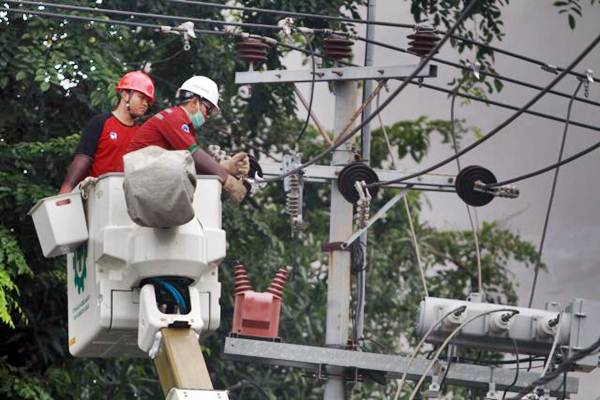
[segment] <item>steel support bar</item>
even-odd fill
[[[189,389],[212,390],[213,387],[197,336],[193,330],[189,328],[164,328],[161,330],[162,336],[160,348],[157,356],[154,360],[154,362],[162,389],[166,396],[172,388],[183,389]]]
[[[226,338],[224,350],[224,357],[231,360],[285,366],[315,370],[322,370],[325,365],[340,367],[346,369],[357,369],[363,371],[384,373],[387,379],[396,379],[400,378],[408,366],[409,358],[401,356],[354,351],[321,347],[261,341],[257,340],[233,338]],[[487,366],[453,363],[446,378],[448,384],[485,389],[489,387],[490,379],[493,372],[493,380],[496,386],[496,390],[503,390],[512,385],[515,375],[515,370],[504,368],[492,368]],[[407,372],[407,379],[414,381],[418,380],[431,361],[424,358],[416,358]],[[510,391],[517,391],[526,387],[540,377],[539,373],[531,372],[521,369],[518,379]],[[562,395],[563,376],[548,383],[545,387],[551,391],[552,396]],[[568,377],[566,381],[566,392],[570,394],[578,393],[579,378]]]
[[[315,82],[340,81],[350,81],[374,79],[403,79],[409,76],[415,69],[417,65],[387,66],[347,67],[323,68],[315,69]],[[313,70],[303,69],[305,70],[276,70],[235,72],[235,84],[279,83],[289,83],[312,82],[313,78]],[[429,64],[416,78],[431,78],[437,76],[437,65]]]
[[[334,165],[330,166],[324,165],[311,165],[304,170],[303,179],[308,182],[325,183],[332,180],[336,180],[339,173],[345,165]],[[439,189],[454,192],[453,186],[454,176],[448,175],[425,175],[409,183],[416,185],[416,190]],[[261,162],[261,166],[265,178],[278,176],[282,174],[281,163]],[[400,178],[409,174],[409,172],[392,170],[388,170],[374,169],[380,180],[390,180]],[[407,187],[407,183],[403,183],[387,185],[383,187],[400,188],[402,189]]]

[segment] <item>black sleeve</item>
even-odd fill
[[[74,154],[82,154],[94,158],[97,147],[98,141],[102,133],[105,122],[112,115],[109,113],[103,113],[95,116],[90,119],[83,130],[79,144]]]

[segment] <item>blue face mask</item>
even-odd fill
[[[203,115],[201,112],[197,112],[190,116],[190,119],[192,123],[192,124],[195,129],[199,129],[205,122],[205,120]]]

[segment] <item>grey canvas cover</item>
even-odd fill
[[[192,205],[196,182],[195,167],[191,154],[187,151],[169,151],[156,146],[150,146],[124,155],[124,172],[125,176],[123,185],[128,213],[131,219],[137,224],[145,227],[166,228],[182,225],[190,221],[194,216],[194,211]]]

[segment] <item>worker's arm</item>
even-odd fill
[[[68,168],[67,173],[61,186],[59,193],[68,193],[82,180],[88,176],[90,168],[93,163],[100,136],[104,127],[104,124],[111,114],[105,113],[96,116],[90,119],[84,128],[77,148],[73,160]]]
[[[189,150],[192,152],[192,156],[194,160],[197,174],[217,175],[223,185],[229,175],[228,171],[222,166],[211,156],[206,152],[200,148],[196,145],[192,145]]]
[[[93,162],[92,158],[86,155],[82,154],[76,154],[67,171],[66,176],[59,190],[59,194],[71,192],[76,185],[83,179],[88,176],[89,170]]]

